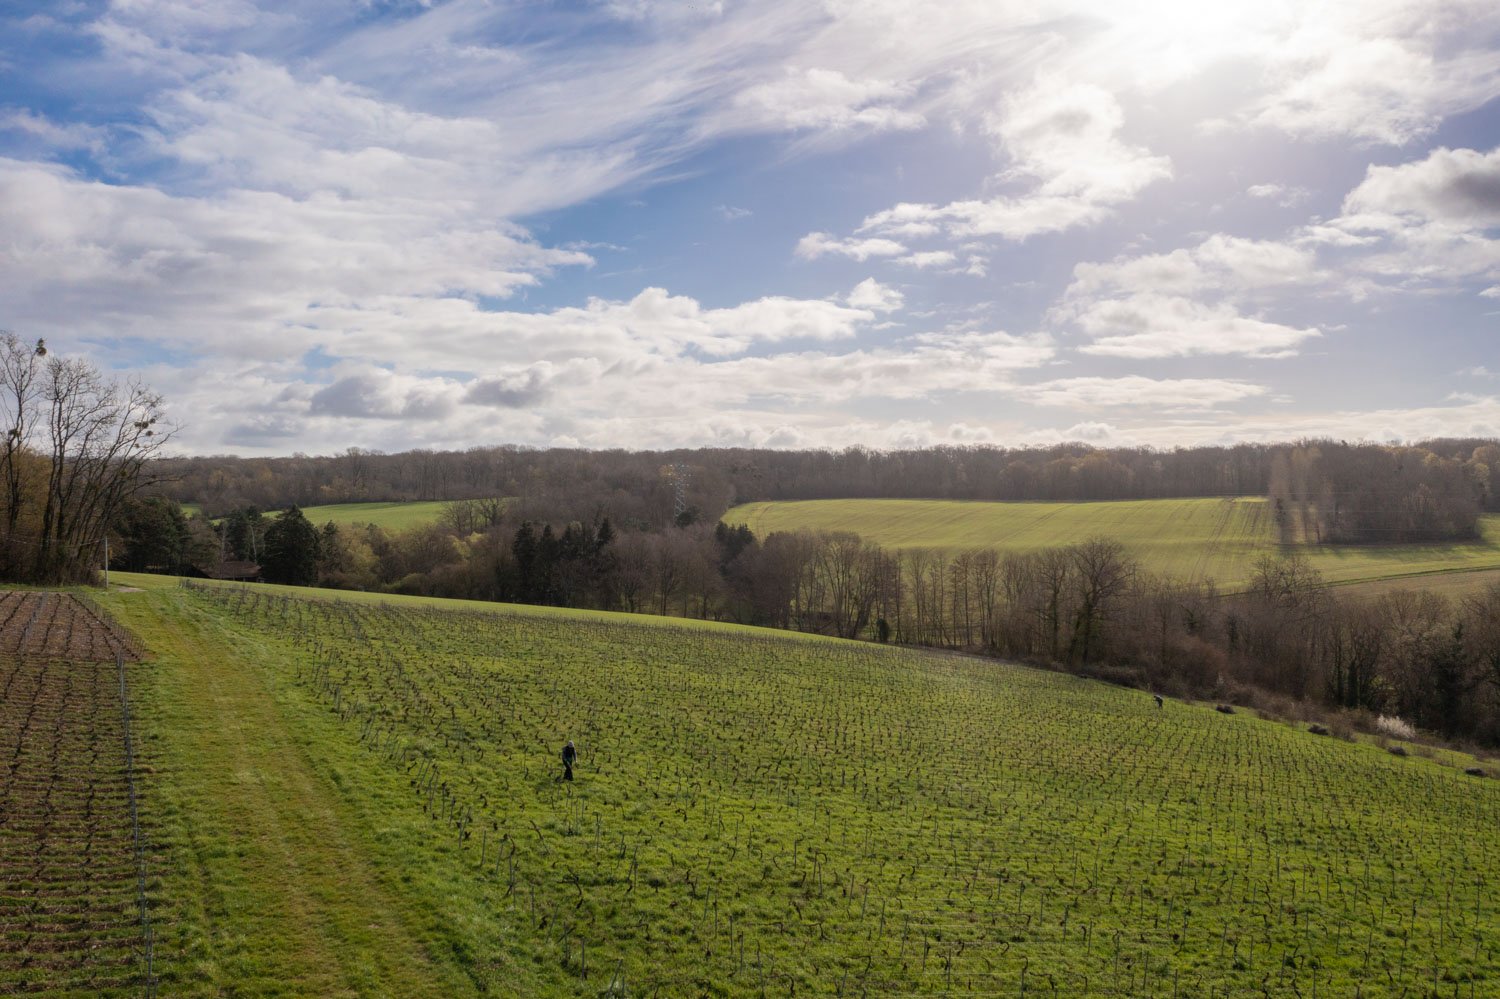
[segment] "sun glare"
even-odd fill
[[[1090,15],[1111,26],[1106,43],[1124,70],[1145,85],[1169,83],[1192,74],[1223,58],[1261,53],[1296,30],[1305,7],[1277,0],[1120,0],[1093,0],[1087,5]]]

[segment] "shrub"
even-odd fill
[[[1383,714],[1377,717],[1375,724],[1377,731],[1388,736],[1409,741],[1416,739],[1417,735],[1415,728],[1405,721],[1396,716],[1388,716]]]

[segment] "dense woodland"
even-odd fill
[[[251,459],[216,457],[179,459],[161,464],[162,477],[172,480],[160,493],[181,502],[196,502],[216,516],[251,504],[263,509],[345,502],[512,497],[526,516],[562,522],[588,519],[602,510],[624,525],[662,526],[672,517],[673,482],[668,467],[683,466],[689,475],[688,498],[704,520],[713,520],[734,504],[754,500],[882,497],[1002,500],[1091,500],[1224,495],[1264,495],[1276,447],[1256,444],[1226,448],[1101,450],[1077,443],[1044,448],[946,447],[917,450],[788,451],[723,449],[639,452],[501,447],[454,452],[415,451],[389,455],[351,449],[337,456]]]
[[[1284,543],[1402,543],[1477,538],[1479,512],[1500,508],[1500,447],[1493,442],[1452,446],[1401,447],[1315,442],[1282,449],[1272,456],[1268,493],[1275,505]]]

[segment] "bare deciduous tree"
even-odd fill
[[[42,340],[30,346],[9,333],[0,336],[0,404],[8,421],[3,457],[6,540],[4,572],[9,576],[48,584],[82,578],[100,561],[99,546],[114,515],[126,500],[154,481],[146,466],[173,434],[162,421],[163,398],[138,382],[121,383],[106,377],[86,359],[48,357]]]

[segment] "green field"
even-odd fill
[[[435,523],[443,517],[448,501],[411,501],[407,502],[366,502],[318,505],[300,508],[309,521],[320,527],[329,522],[344,526],[372,524],[388,531],[402,531]],[[203,515],[202,506],[193,502],[180,504],[186,515]],[[279,510],[269,512],[270,517],[279,514]],[[223,518],[215,518],[217,524]]]
[[[745,523],[760,537],[781,529],[848,530],[893,549],[934,548],[953,550],[981,547],[1017,552],[1070,544],[1098,535],[1116,538],[1151,571],[1185,578],[1212,579],[1230,589],[1245,582],[1257,557],[1282,552],[1267,501],[1261,498],[1202,498],[1084,503],[1013,503],[924,500],[827,500],[750,503],[731,509],[722,518],[728,523]],[[1384,546],[1298,546],[1330,583],[1500,568],[1500,515],[1487,515],[1481,519],[1482,539],[1475,543]]]
[[[340,526],[360,524],[372,524],[388,531],[402,531],[435,523],[442,518],[447,501],[414,501],[410,502],[374,502],[337,504],[303,507],[302,511],[309,521],[320,527],[330,521]]]
[[[603,996],[793,995],[1302,996],[1495,995],[1500,986],[1500,785],[1437,762],[1176,702],[1159,711],[1145,694],[993,661],[671,620],[487,606],[481,611],[406,600],[333,602],[256,587],[175,588],[154,577],[123,577],[152,587],[101,598],[152,650],[148,662],[132,669],[153,863],[153,916],[162,995],[285,994]],[[557,749],[569,737],[581,748],[578,781],[558,782]]]

